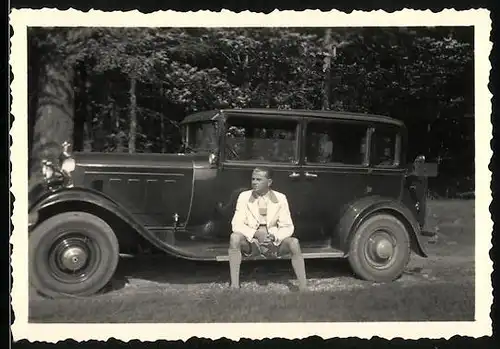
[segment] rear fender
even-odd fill
[[[420,232],[420,227],[411,211],[399,202],[392,199],[379,196],[369,196],[356,201],[348,206],[338,223],[335,242],[342,251],[348,251],[349,245],[352,237],[358,228],[366,219],[374,214],[383,213],[392,214],[402,221],[408,230],[410,237],[412,250],[422,257],[428,257],[419,238]]]
[[[150,231],[141,224],[125,209],[109,197],[97,191],[86,188],[69,188],[64,190],[48,194],[38,200],[30,209],[30,214],[37,213],[39,220],[33,228],[37,226],[42,221],[56,214],[72,210],[79,210],[95,214],[106,221],[120,222],[130,228],[148,241],[154,246],[173,255],[181,256],[183,254],[174,247],[160,240]]]

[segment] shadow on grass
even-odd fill
[[[212,283],[229,284],[229,267],[228,262],[207,262],[191,261],[160,255],[122,258],[112,281],[102,292],[106,293],[123,289],[133,278],[157,283],[174,284],[207,284]],[[450,201],[430,200],[429,205],[429,222],[433,229],[438,227],[437,240],[432,243],[427,242],[428,238],[421,238],[426,250],[430,253],[430,257],[437,256],[451,256],[462,254],[464,249],[468,253],[473,250],[474,242],[474,200],[456,200]],[[295,279],[290,260],[283,260],[261,261],[246,261],[242,263],[240,277],[241,282],[253,281],[262,286],[272,283],[282,284],[294,291],[294,286],[290,281]],[[308,279],[323,279],[341,277],[355,278],[346,259],[325,259],[305,261]],[[419,268],[405,272],[413,275],[421,273]]]
[[[212,283],[229,284],[229,262],[206,262],[192,261],[163,256],[143,256],[121,259],[113,280],[103,292],[118,291],[127,285],[131,279],[138,279],[158,283],[183,284],[204,284]],[[261,261],[246,261],[242,263],[240,273],[240,282],[255,281],[258,285],[265,286],[272,282],[284,285],[292,291],[296,291],[296,286],[290,282],[295,276],[290,260],[281,260]],[[317,279],[339,277],[354,277],[346,259],[323,259],[321,260],[305,260],[307,278]]]

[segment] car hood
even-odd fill
[[[131,154],[127,153],[103,153],[81,152],[75,152],[74,157],[78,166],[85,167],[90,166],[95,167],[99,167],[103,166],[110,167],[136,166],[141,167],[163,167],[168,168],[177,167],[184,168],[193,166],[193,163],[208,163],[208,153],[182,154],[162,154],[140,153]]]

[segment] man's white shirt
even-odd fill
[[[241,192],[237,200],[235,212],[232,221],[232,228],[233,232],[238,232],[245,236],[251,243],[260,224],[265,224],[268,230],[275,238],[274,244],[279,245],[284,239],[293,235],[294,231],[294,227],[286,195],[271,189],[265,196],[262,203],[266,203],[267,211],[266,220],[264,221],[260,213],[258,196],[251,190]]]

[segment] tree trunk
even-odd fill
[[[85,64],[81,61],[77,66],[75,73],[75,88],[74,92],[75,96],[74,127],[73,148],[76,151],[80,151],[84,148],[85,136],[85,130],[86,126],[85,124],[87,116],[86,107],[88,103],[87,93],[86,88],[87,77]]]
[[[114,120],[115,126],[114,124],[115,130],[115,132],[118,132],[120,129],[120,116],[116,106],[116,101],[112,101],[112,111],[111,109],[112,117],[113,122]]]
[[[112,104],[111,111],[111,117],[112,125],[111,125],[113,132],[115,135],[114,142],[115,140],[115,152],[119,153],[124,152],[126,148],[125,143],[125,137],[126,139],[125,132],[119,127],[121,126],[120,121],[120,115],[119,110],[117,110],[116,100],[110,100],[107,102]]]
[[[41,82],[33,133],[33,137],[32,162],[31,171],[35,181],[41,176],[41,160],[44,159],[55,161],[62,150],[61,145],[64,141],[72,141],[74,118],[74,104],[73,67],[69,67],[64,65],[59,62],[51,62],[42,67],[41,72]]]
[[[136,89],[136,78],[131,76],[130,85],[129,95],[130,101],[130,107],[129,111],[130,119],[129,138],[128,149],[129,153],[135,153],[136,149],[136,142],[137,120],[137,112]]]
[[[338,94],[339,87],[341,80],[341,74],[336,63],[337,55],[337,43],[334,43],[332,47],[332,63],[330,67],[330,75],[329,73],[330,80],[329,85],[330,83],[329,90],[329,106],[335,110],[339,111],[343,109],[343,101],[339,97],[339,92]]]
[[[92,150],[93,146],[94,137],[93,130],[94,130],[93,123],[94,116],[92,106],[88,97],[91,96],[91,90],[92,84],[90,79],[88,75],[86,75],[87,78],[85,84],[86,103],[85,108],[84,134],[84,145],[88,145]]]
[[[161,102],[161,109],[162,113],[160,115],[160,133],[161,149],[161,153],[165,153],[166,151],[165,127],[165,123],[164,119],[165,115],[163,114],[163,110],[165,110],[164,95],[165,97],[164,88],[162,84],[160,88]]]
[[[89,152],[94,151],[102,151],[103,147],[103,140],[99,139],[94,129],[94,109],[93,105],[91,101],[95,98],[93,96],[91,74],[90,75],[86,69],[86,78],[84,88],[85,93],[84,100],[85,100],[84,107],[84,133],[83,138],[84,150]]]
[[[332,45],[333,47],[332,38],[332,33],[330,28],[327,28],[325,33],[324,42],[325,50],[327,54],[324,59],[323,69],[324,75],[322,106],[322,110],[330,110],[330,100],[331,78],[331,61],[333,52],[332,51]]]
[[[33,40],[29,40],[28,53],[28,163],[29,177],[31,177],[33,147],[34,139],[34,129],[36,121],[40,85],[41,67],[40,68],[39,53],[37,47]],[[31,38],[29,34],[27,38]]]
[[[267,69],[267,80],[266,99],[266,108],[271,108],[272,104],[272,84],[271,67],[271,63],[268,62]]]

